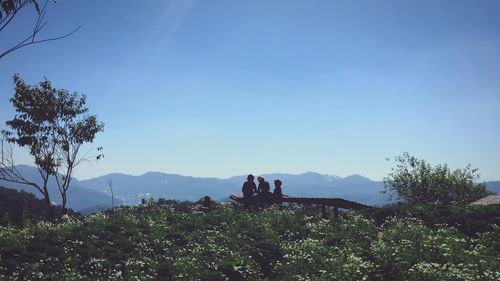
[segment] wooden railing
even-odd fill
[[[316,198],[294,197],[283,197],[282,202],[294,203],[305,204],[312,204],[328,206],[332,206],[337,208],[348,209],[359,210],[368,208],[372,207],[359,203],[339,198]]]
[[[297,197],[293,197],[283,196],[281,202],[303,204],[313,204],[327,206],[331,206],[337,208],[359,210],[368,208],[372,208],[372,207],[359,203],[352,201],[347,200],[340,198],[315,198]],[[243,198],[239,195],[232,194],[230,197],[231,199],[240,203],[243,203]]]

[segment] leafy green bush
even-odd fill
[[[472,169],[470,165],[463,169],[458,169],[451,171],[447,165],[443,164],[432,166],[424,160],[417,158],[406,153],[399,156],[395,157],[397,164],[384,180],[385,189],[384,192],[389,192],[395,194],[398,198],[409,204],[427,204],[431,203],[448,204],[466,204],[484,197],[490,194],[486,189],[485,183],[477,183],[479,176],[478,169]]]

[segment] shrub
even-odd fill
[[[419,159],[406,153],[395,158],[397,163],[396,168],[392,168],[392,172],[384,179],[385,188],[384,192],[394,192],[399,199],[411,204],[425,204],[430,203],[451,204],[449,203],[462,204],[469,203],[490,194],[487,190],[484,183],[479,184],[475,182],[479,179],[478,169],[472,169],[470,165],[463,169],[458,169],[451,171],[446,164],[437,165],[433,167],[424,160]]]

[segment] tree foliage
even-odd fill
[[[433,167],[424,160],[419,159],[406,153],[394,158],[397,161],[396,168],[391,168],[392,172],[384,179],[385,188],[384,192],[394,192],[397,197],[408,203],[413,204],[438,203],[445,204],[465,204],[481,198],[489,194],[484,183],[477,183],[479,176],[478,169],[472,169],[470,165],[463,169],[450,170],[446,164],[440,164]]]
[[[75,92],[71,93],[64,89],[55,89],[47,79],[34,87],[27,84],[16,74],[13,78],[15,86],[15,95],[10,99],[17,113],[13,119],[6,122],[7,126],[12,130],[4,132],[7,141],[28,149],[44,181],[43,186],[39,189],[49,203],[47,188],[48,177],[55,177],[62,199],[64,212],[66,204],[66,196],[74,169],[80,163],[86,159],[84,154],[82,157],[80,151],[83,144],[93,142],[97,133],[103,131],[104,124],[98,121],[96,115],[90,115],[86,106],[86,97]],[[4,168],[4,175],[10,170]],[[103,154],[98,154],[97,159],[101,158]]]
[[[47,23],[45,20],[46,10],[50,0],[0,0],[1,3],[0,8],[0,32],[4,31],[9,26],[13,23],[16,18],[18,18],[20,13],[25,10],[31,8],[36,12],[35,20],[32,28],[24,37],[20,37],[19,41],[11,46],[3,50],[3,45],[0,49],[0,59],[9,54],[21,48],[31,45],[51,41],[62,39],[69,36],[77,31],[80,27],[80,26],[74,29],[70,32],[59,36],[40,38],[39,34],[43,30]],[[3,43],[1,37],[0,38],[0,43]]]

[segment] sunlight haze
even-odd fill
[[[139,175],[151,170],[193,176],[224,178],[239,175],[281,172],[298,174],[309,171],[345,177],[356,173],[379,181],[390,172],[394,156],[407,152],[432,164],[447,163],[452,168],[463,168],[469,163],[480,171],[483,180],[500,180],[500,1],[489,0],[481,1],[220,1],[63,1],[52,2],[46,16],[45,36],[61,34],[81,25],[81,29],[67,38],[23,48],[0,59],[0,120],[2,126],[16,114],[9,100],[14,92],[12,75],[17,73],[32,86],[46,78],[57,88],[63,88],[86,95],[90,111],[106,124],[104,130],[87,149],[103,146],[104,160],[81,164],[73,174],[80,180],[115,172]],[[26,11],[4,34],[0,42],[0,49],[5,49],[29,32],[33,17]],[[30,158],[17,150],[18,163],[29,163]]]

